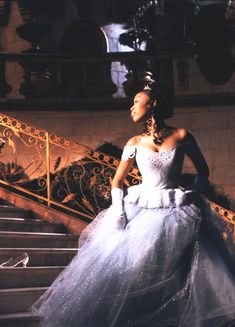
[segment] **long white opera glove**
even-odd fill
[[[193,185],[193,189],[197,190],[196,191],[200,192],[200,193],[204,191],[208,183],[208,179],[204,176],[198,175],[196,175],[194,179]]]
[[[126,219],[124,211],[123,202],[123,190],[119,188],[112,188],[111,192],[112,200],[112,217],[114,225],[115,228],[120,229],[124,229],[126,226]]]

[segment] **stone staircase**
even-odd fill
[[[58,275],[71,260],[77,252],[78,242],[78,235],[66,234],[63,226],[49,223],[34,218],[27,212],[21,209],[8,205],[0,205],[0,264],[12,257],[16,257],[26,251],[30,259],[26,267],[6,267],[0,268],[0,326],[7,327],[36,327],[41,318],[38,315],[28,312],[28,308],[39,298]]]

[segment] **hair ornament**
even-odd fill
[[[143,90],[147,90],[152,91],[152,88],[153,84],[157,83],[156,82],[153,78],[153,74],[151,72],[147,71],[145,73],[144,79],[145,85]]]

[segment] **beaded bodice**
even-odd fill
[[[151,208],[160,207],[165,207],[182,205],[188,201],[188,195],[193,191],[182,191],[179,187],[179,182],[183,164],[185,148],[182,144],[181,146],[174,147],[162,152],[155,152],[143,146],[126,146],[123,151],[122,160],[127,160],[135,157],[139,169],[142,176],[142,182],[141,184],[129,187],[127,196],[125,198],[125,202],[138,204],[138,206]]]
[[[148,187],[156,187],[159,189],[163,189],[174,188],[178,187],[183,163],[184,155],[184,148],[182,145],[177,147],[171,148],[162,152],[155,152],[145,147],[141,146],[126,146],[123,152],[122,159],[126,160],[135,156],[138,167],[142,176],[142,185]]]

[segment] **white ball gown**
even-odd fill
[[[115,223],[115,213],[112,206],[101,212],[82,234],[80,251],[47,291],[31,308],[42,316],[41,326],[52,327],[124,327],[135,326],[148,327],[152,326],[203,327],[235,326],[235,278],[220,249],[207,229],[203,227],[204,216],[212,214],[206,202],[194,190],[182,191],[178,186],[182,168],[186,145],[181,145],[162,152],[154,152],[142,146],[125,146],[122,159],[135,156],[142,178],[142,183],[129,188],[124,200],[124,207],[127,223],[125,229],[117,229]]]

